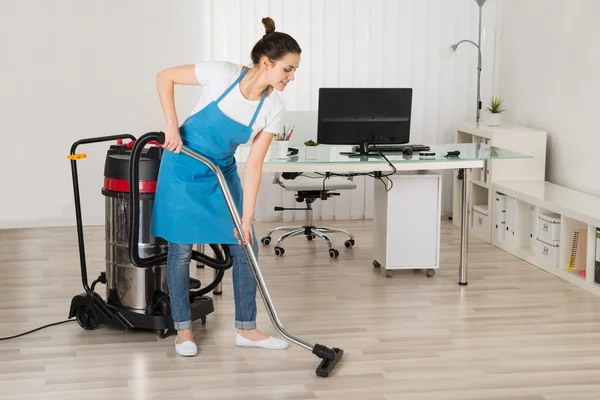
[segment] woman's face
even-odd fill
[[[275,89],[282,92],[285,88],[288,82],[295,80],[295,72],[300,63],[300,54],[294,53],[289,53],[276,62],[269,62],[267,68],[267,78],[270,85]]]

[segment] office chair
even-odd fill
[[[261,243],[265,246],[271,244],[271,236],[274,231],[286,231],[278,240],[274,248],[276,256],[282,256],[285,251],[281,245],[284,240],[294,236],[303,235],[310,241],[318,237],[324,239],[328,244],[328,251],[331,258],[337,258],[339,253],[330,237],[325,233],[343,233],[349,236],[349,239],[344,242],[345,248],[352,248],[355,243],[353,235],[345,230],[325,227],[318,227],[313,225],[312,214],[312,203],[318,199],[325,200],[330,197],[339,195],[341,194],[332,191],[339,190],[348,190],[357,188],[355,183],[350,179],[338,177],[329,177],[326,179],[322,174],[288,173],[275,173],[274,183],[279,185],[287,191],[291,191],[295,192],[295,198],[298,203],[306,202],[306,208],[296,208],[274,207],[275,211],[294,210],[306,210],[306,223],[302,226],[289,226],[279,227],[272,230],[266,236],[261,239]]]

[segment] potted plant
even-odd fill
[[[318,151],[317,147],[320,144],[312,140],[304,141],[304,145],[306,146],[305,152],[306,156],[306,159],[314,159],[318,158]]]
[[[486,125],[493,126],[497,126],[501,125],[502,119],[502,114],[505,110],[502,108],[503,104],[503,100],[497,97],[492,97],[486,110],[488,113],[486,116]]]

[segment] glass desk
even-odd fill
[[[398,172],[405,171],[423,171],[457,169],[462,188],[459,280],[459,285],[467,285],[468,247],[468,200],[470,196],[470,185],[464,183],[469,181],[469,174],[472,169],[484,168],[486,162],[492,160],[515,160],[533,158],[532,156],[485,144],[467,143],[429,145],[430,151],[436,154],[431,157],[423,157],[418,154],[406,155],[396,152],[383,152],[385,156]],[[273,148],[267,153],[263,167],[263,172],[346,172],[351,173],[388,172],[393,170],[389,163],[382,157],[378,155],[360,156],[348,156],[340,153],[351,151],[353,146],[343,146],[321,145],[313,147],[302,146],[297,147],[299,153],[285,158],[275,158]],[[238,165],[242,170],[249,152],[250,146],[240,146],[236,155]],[[457,156],[447,156],[447,152],[452,152],[457,150],[461,153]]]
[[[352,146],[319,145],[314,147],[297,146],[298,154],[283,158],[275,158],[273,149],[268,151],[263,167],[263,172],[340,172],[359,172],[386,171],[391,169],[385,159],[378,155],[360,156],[341,155],[342,152],[351,152]],[[483,162],[489,160],[512,159],[533,158],[527,155],[489,145],[469,143],[460,143],[458,144],[444,144],[430,145],[430,152],[435,152],[435,156],[424,158],[418,154],[406,155],[396,152],[384,152],[385,157],[399,170],[438,169],[472,168],[483,167]],[[248,157],[250,146],[240,146],[236,155],[236,162],[242,167]],[[461,153],[457,156],[446,156],[447,152],[457,151]],[[428,164],[435,164],[435,168],[431,168]]]

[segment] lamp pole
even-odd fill
[[[482,8],[486,1],[487,0],[475,0],[479,8],[479,14],[478,37],[478,44],[470,40],[462,40],[455,44],[451,46],[455,52],[461,43],[466,42],[473,44],[477,48],[478,52],[478,64],[477,68],[478,72],[477,79],[477,91],[476,122],[479,123],[482,106],[480,87],[481,87],[480,82],[482,66],[481,39],[482,29],[481,30],[482,22]]]
[[[480,89],[481,85],[480,85],[482,65],[482,57],[481,50],[479,45],[470,40],[462,40],[452,46],[451,46],[455,52],[457,48],[461,43],[466,42],[473,44],[477,48],[478,52],[478,64],[477,68],[478,72],[477,77],[477,105],[476,122],[479,122],[482,105]]]

